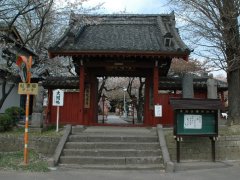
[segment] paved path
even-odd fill
[[[0,180],[16,180],[14,179],[21,180],[216,180],[214,179],[221,180],[234,180],[239,179],[239,174],[240,168],[239,163],[228,166],[230,165],[213,168],[215,167],[205,169],[193,170],[186,170],[173,173],[163,173],[157,170],[151,171],[129,171],[123,170],[119,171],[113,170],[94,170],[78,169],[72,170],[60,169],[46,173],[29,173],[10,171],[0,171]]]
[[[114,115],[109,115],[107,121],[108,124],[127,124],[129,123],[125,121],[118,116]]]
[[[113,115],[109,114],[111,115],[108,115],[107,121],[105,118],[105,124],[127,124],[129,123],[125,121],[121,118],[119,116]],[[102,120],[102,115],[99,115],[98,118],[100,120]]]

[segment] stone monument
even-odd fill
[[[208,80],[207,81],[207,98],[210,99],[216,99],[218,98],[217,91],[217,81],[210,76]]]
[[[43,109],[44,111],[43,105],[44,93],[44,89],[42,85],[42,82],[39,82],[38,85],[38,93],[35,97],[34,95],[33,106],[33,111],[32,116],[31,127],[37,129],[41,130],[43,127]]]
[[[193,75],[189,73],[188,73],[184,74],[184,75],[182,79],[182,98],[194,98],[193,82]]]

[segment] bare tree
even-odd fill
[[[31,0],[21,0],[19,1],[13,0],[0,1],[0,18],[2,31],[1,32],[1,52],[0,56],[1,62],[1,84],[2,94],[0,98],[0,109],[9,94],[14,87],[16,82],[17,72],[16,64],[15,63],[16,59],[16,55],[21,54],[28,49],[33,52],[34,52],[33,46],[28,46],[30,41],[33,41],[40,33],[46,25],[47,14],[49,13],[53,3],[53,0],[43,0],[39,1]],[[20,33],[17,38],[13,38],[13,32]],[[30,22],[25,24],[23,20],[24,20]],[[11,83],[10,87],[7,85],[10,81]],[[35,59],[34,63],[37,64],[37,59]]]
[[[137,82],[136,79],[137,78],[129,78],[127,89],[127,91],[130,97],[132,102],[136,108],[137,112],[137,120],[139,124],[140,122],[141,124],[144,110],[144,98],[143,94],[144,92],[145,82],[144,78],[139,77]],[[133,89],[137,89],[138,93],[134,92]]]
[[[122,93],[118,93],[122,90],[124,86],[125,80],[121,78],[113,78],[106,76],[99,78],[98,96],[98,102],[103,94],[107,95],[111,99],[120,99],[123,97],[118,95]]]
[[[195,59],[190,59],[187,61],[186,61],[182,59],[178,59],[174,58],[172,61],[169,71],[169,76],[177,76],[181,77],[186,73],[191,73],[193,74],[200,75],[204,73],[208,73],[211,72],[212,68],[207,65],[207,61],[201,62]]]
[[[184,34],[188,36],[188,40],[201,47],[197,53],[203,57],[205,57],[217,68],[225,70],[227,72],[227,76],[229,97],[229,116],[228,123],[240,124],[240,71],[239,30],[239,22],[238,24],[240,1],[238,0],[172,0],[177,6],[176,11],[179,12],[179,16],[182,20],[183,26],[182,25],[183,30],[187,30],[188,31]]]
[[[3,21],[9,31],[16,28],[20,34],[20,40],[16,40],[16,42],[10,43],[6,43],[0,33],[0,49],[8,50],[16,45],[20,46],[19,51],[14,54],[20,54],[21,48],[26,47],[35,52],[39,57],[33,61],[32,72],[36,77],[43,73],[51,75],[60,75],[64,76],[69,75],[75,75],[71,58],[67,58],[63,59],[58,57],[50,61],[47,52],[48,46],[63,33],[63,30],[68,24],[69,17],[72,11],[76,11],[84,13],[93,10],[97,10],[101,5],[91,8],[83,8],[83,3],[88,0],[72,1],[65,1],[68,2],[65,7],[57,5],[58,1],[50,0],[0,0],[0,26]],[[16,77],[16,55],[2,58],[2,52],[0,55],[1,65],[0,69],[7,72],[5,74],[1,72],[1,80],[2,96],[0,97],[0,101],[3,103],[13,87],[8,89],[6,85],[8,80],[12,79],[11,77]],[[3,34],[10,37],[10,34]]]

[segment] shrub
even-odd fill
[[[8,130],[11,129],[12,125],[12,120],[11,116],[10,116],[7,114],[0,114],[0,132],[3,132]]]
[[[20,117],[20,116],[24,115],[24,109],[22,108],[13,106],[13,107],[8,108],[5,110],[5,114],[7,114],[11,117],[13,121],[12,120],[13,125],[16,125],[16,122],[19,121]]]

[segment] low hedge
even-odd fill
[[[19,121],[20,118],[23,114],[24,116],[24,109],[19,107],[14,106],[9,108],[8,107],[5,111],[5,114],[8,114],[12,119],[12,124],[13,126],[16,125],[17,121]]]
[[[0,114],[0,132],[3,132],[11,129],[12,125],[12,117],[7,114]]]

